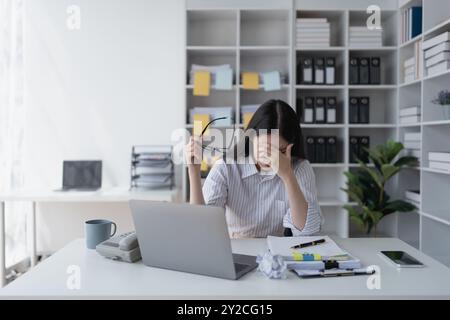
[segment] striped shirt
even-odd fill
[[[267,237],[269,235],[282,236],[284,228],[290,228],[294,236],[311,235],[320,232],[322,218],[318,202],[314,175],[311,165],[307,160],[297,161],[294,167],[294,172],[300,187],[308,204],[306,223],[301,231],[293,225],[288,196],[283,181],[276,175],[262,175],[253,163],[239,164],[229,161],[226,165],[223,160],[218,160],[211,170],[203,186],[203,193],[206,205],[222,207],[226,209],[226,216],[230,237],[237,238]]]

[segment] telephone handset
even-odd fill
[[[99,254],[105,257],[110,259],[123,261],[130,262],[135,262],[141,259],[141,255],[138,243],[138,240],[135,232],[128,232],[113,237],[97,245],[96,249]]]

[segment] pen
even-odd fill
[[[318,240],[317,240],[306,243],[299,244],[291,247],[291,249],[306,248],[304,247],[314,246],[325,242],[325,239],[320,239]]]

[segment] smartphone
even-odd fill
[[[424,267],[424,264],[405,252],[401,251],[381,251],[382,254],[391,262],[396,266],[400,268],[415,268]]]

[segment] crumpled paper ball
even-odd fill
[[[258,264],[258,268],[257,270],[264,274],[267,277],[271,279],[286,279],[287,275],[286,276],[287,270],[287,265],[285,261],[282,256],[278,255],[272,255],[270,251],[268,251],[262,255],[258,255],[256,261]]]

